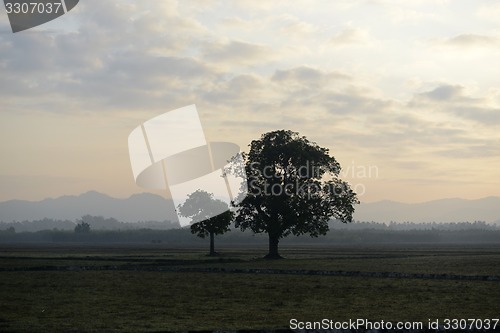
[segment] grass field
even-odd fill
[[[89,246],[0,246],[0,330],[12,332],[109,332],[144,332],[206,330],[266,329],[287,328],[290,320],[313,321],[326,318],[338,321],[361,318],[389,321],[424,321],[449,318],[499,318],[500,281],[447,280],[272,274],[215,273],[159,271],[153,269],[199,268],[307,270],[420,273],[500,276],[500,247],[483,245],[437,246],[424,245],[402,246],[379,246],[369,247],[329,247],[283,248],[282,253],[287,260],[269,261],[260,259],[265,253],[265,249],[228,248],[218,250],[223,254],[216,258],[205,257],[205,249],[171,249],[154,246],[95,247]]]

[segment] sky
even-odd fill
[[[412,203],[452,197],[471,199],[500,195],[500,5],[499,1],[391,0],[350,0],[240,1],[206,0],[176,1],[83,0],[67,14],[40,27],[12,34],[5,10],[0,10],[0,201],[15,199],[33,200],[79,194],[92,190],[123,198],[140,192],[164,193],[142,189],[134,183],[126,141],[131,131],[145,121],[170,110],[196,103],[207,140],[234,142],[247,152],[249,143],[266,132],[279,129],[290,129],[327,148],[343,167],[341,178],[348,180],[363,202],[390,200]]]

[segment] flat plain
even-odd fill
[[[0,331],[17,332],[146,332],[208,330],[287,329],[292,318],[302,321],[365,319],[376,321],[423,321],[438,319],[499,318],[500,282],[500,245],[445,245],[413,244],[399,245],[282,247],[281,252],[285,260],[263,260],[266,248],[238,247],[220,248],[218,257],[207,257],[205,248],[172,249],[160,244],[150,245],[97,246],[88,244],[72,245],[4,245],[0,246]],[[397,273],[390,276],[366,276],[362,273]],[[350,272],[351,276],[328,275],[324,272]]]

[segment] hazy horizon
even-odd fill
[[[416,0],[399,3],[385,0],[317,1],[214,1],[210,0],[176,1],[88,0],[80,2],[69,14],[34,29],[12,34],[5,10],[0,11],[0,154],[0,202],[14,199],[35,201],[67,195],[77,195],[92,190],[123,198],[145,191],[134,183],[128,154],[127,139],[131,131],[146,120],[179,107],[196,103],[207,140],[234,142],[247,152],[249,143],[265,132],[278,129],[290,129],[327,148],[343,167],[341,178],[350,182],[362,202],[392,201],[414,203],[450,198],[476,199],[500,195],[500,86],[498,82],[500,67],[494,65],[500,55],[500,4],[489,1]],[[163,196],[162,191],[147,191]]]
[[[125,198],[118,198],[94,191],[90,191],[76,196],[65,196],[39,201],[12,201],[0,202],[0,221],[31,221],[49,218],[60,220],[77,220],[86,215],[101,216],[127,222],[140,221],[161,221],[165,220],[177,221],[179,217],[176,212],[173,203],[160,196],[145,192]],[[387,224],[393,221],[399,223],[409,222],[422,223],[449,223],[483,221],[500,225],[500,214],[498,210],[500,203],[500,197],[488,197],[483,199],[473,200],[453,198],[419,203],[406,203],[391,201],[381,201],[361,204],[355,207],[354,217],[355,221],[374,221]]]
[[[78,197],[90,193],[94,192],[114,198],[119,199],[127,199],[135,195],[149,194],[156,195],[160,196],[165,199],[171,199],[166,197],[162,191],[154,191],[146,190],[140,191],[122,196],[118,195],[117,196],[107,193],[102,192],[95,190],[89,190],[83,192],[72,194],[63,194],[37,199],[29,200],[31,199],[23,199],[15,198],[4,200],[0,200],[0,202],[13,201],[20,201],[37,202],[42,201],[48,199],[57,199],[63,197]],[[475,198],[470,198],[450,197],[419,201],[417,202],[407,202],[399,200],[385,199],[376,200],[372,201],[365,201],[361,200],[359,204],[370,204],[382,202],[386,201],[405,204],[419,204],[443,200],[461,200],[474,201],[481,200],[489,198],[500,198],[500,195],[490,195],[492,196],[487,196]]]

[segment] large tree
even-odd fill
[[[191,218],[191,232],[201,238],[205,238],[206,236],[210,236],[210,249],[209,256],[214,256],[218,254],[215,250],[214,240],[215,236],[229,231],[229,227],[234,217],[234,213],[230,211],[228,206],[224,201],[214,198],[212,194],[202,190],[197,190],[189,195],[187,199],[183,204],[178,206],[179,211],[182,216],[189,218]]]
[[[326,234],[329,229],[328,220],[337,219],[345,223],[351,222],[355,204],[359,203],[355,193],[351,189],[348,183],[338,178],[341,167],[334,157],[329,156],[329,150],[321,147],[295,132],[284,130],[279,130],[263,134],[261,138],[251,142],[249,153],[244,155],[248,192],[246,198],[239,204],[236,219],[236,226],[243,230],[250,229],[255,233],[267,233],[269,237],[269,252],[265,258],[281,258],[278,251],[279,240],[290,235],[308,234],[313,237]]]

